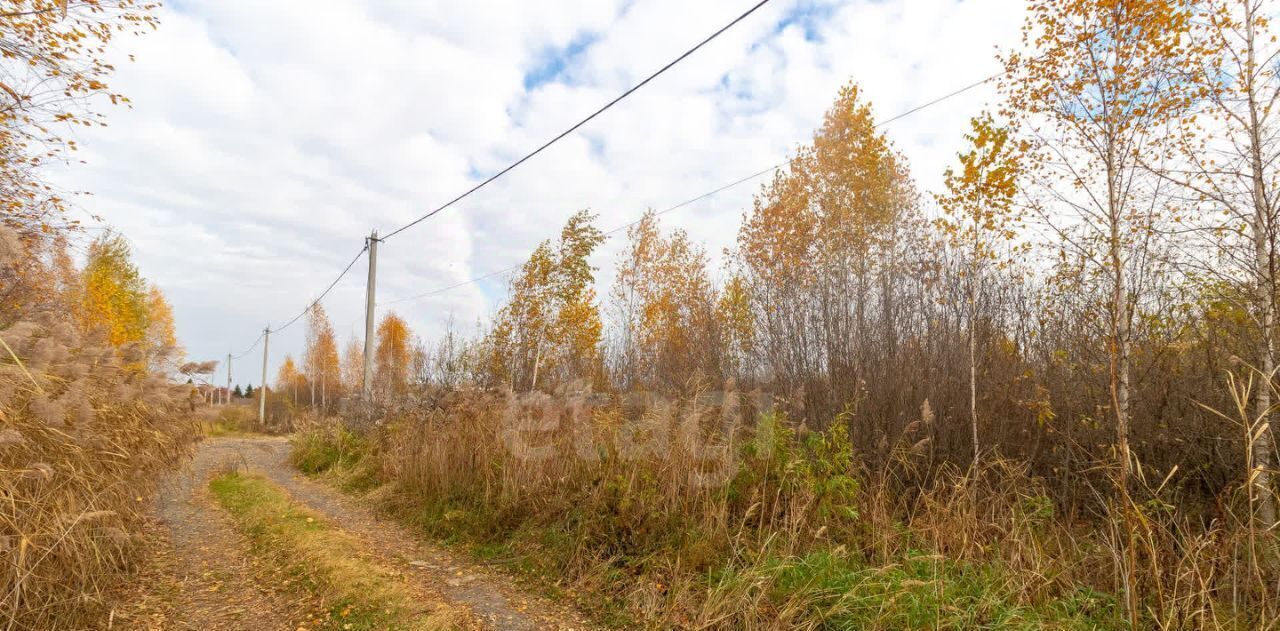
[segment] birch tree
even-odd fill
[[[1130,412],[1132,405],[1131,348],[1136,303],[1143,289],[1140,282],[1150,270],[1153,234],[1161,219],[1160,191],[1143,166],[1144,155],[1161,151],[1167,124],[1186,105],[1185,98],[1171,83],[1182,72],[1178,64],[1191,22],[1191,8],[1175,0],[1032,0],[1022,42],[1031,51],[1008,54],[1005,59],[1010,79],[1004,83],[1010,113],[1021,117],[1035,147],[1036,179],[1043,197],[1038,208],[1043,219],[1067,254],[1083,259],[1087,273],[1095,275],[1105,291],[1106,344],[1108,361],[1110,410],[1114,418],[1120,481],[1126,488],[1131,475]]]
[[[966,284],[969,391],[969,410],[974,463],[979,459],[980,449],[977,398],[977,353],[978,301],[983,289],[983,279],[989,265],[1003,269],[1008,261],[1008,247],[1016,235],[1015,229],[1020,221],[1013,208],[1022,156],[1028,145],[1013,138],[1009,129],[997,125],[989,113],[971,120],[971,132],[965,136],[971,148],[959,156],[959,169],[948,168],[945,174],[946,194],[937,196],[945,215],[936,222],[951,246],[961,251],[967,262]]]
[[[308,315],[308,326],[304,356],[304,364],[310,387],[311,406],[316,406],[318,393],[321,407],[327,408],[330,390],[340,383],[340,363],[336,338],[332,326],[322,305],[316,304],[311,309]]]
[[[1268,3],[1261,0],[1211,0],[1201,3],[1186,72],[1186,88],[1197,101],[1178,123],[1173,165],[1156,172],[1190,191],[1201,212],[1190,227],[1206,240],[1209,259],[1195,259],[1197,270],[1215,286],[1231,288],[1222,294],[1249,314],[1253,331],[1250,363],[1263,380],[1254,400],[1255,427],[1250,431],[1254,471],[1250,478],[1259,499],[1259,520],[1268,527],[1278,520],[1271,477],[1275,462],[1271,425],[1276,364],[1277,237],[1277,221],[1280,217],[1280,197],[1277,193],[1280,121],[1280,82],[1276,64],[1280,49],[1269,21]]]

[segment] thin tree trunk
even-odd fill
[[[1106,161],[1108,196],[1108,246],[1107,258],[1112,269],[1112,292],[1109,312],[1110,336],[1108,352],[1110,367],[1110,393],[1116,421],[1117,443],[1120,484],[1127,496],[1130,473],[1129,421],[1130,393],[1130,329],[1129,296],[1122,252],[1124,220],[1119,198],[1114,149],[1109,146]]]
[[[532,392],[536,389],[536,385],[540,366],[541,352],[541,345],[540,342],[536,347],[534,367],[533,367],[531,383],[529,391]]]
[[[976,258],[977,250],[975,243],[974,259],[971,264],[971,273],[968,296],[969,308],[968,336],[970,396],[969,400],[973,455],[973,462],[976,467],[979,460],[980,446],[978,432],[978,419],[976,405],[976,394],[977,390],[976,379],[976,323],[977,309],[976,305],[978,280],[977,276],[978,266]]]
[[[1125,561],[1123,569],[1126,609],[1132,629],[1138,629],[1139,602],[1136,583],[1137,560],[1136,556],[1135,523],[1129,494],[1131,457],[1129,441],[1130,425],[1129,413],[1130,401],[1130,322],[1129,299],[1122,251],[1123,245],[1122,233],[1124,217],[1119,198],[1114,145],[1109,140],[1106,161],[1108,196],[1108,257],[1111,268],[1113,282],[1109,313],[1110,335],[1108,353],[1110,368],[1110,392],[1116,420],[1119,499],[1122,503],[1126,544],[1124,552]]]
[[[1257,352],[1262,373],[1262,382],[1256,401],[1256,414],[1259,426],[1249,447],[1252,451],[1256,475],[1253,479],[1259,504],[1259,518],[1264,528],[1276,524],[1276,507],[1271,490],[1272,448],[1271,425],[1271,387],[1275,370],[1274,327],[1274,304],[1275,292],[1272,255],[1268,246],[1273,229],[1264,176],[1263,145],[1258,114],[1259,108],[1256,95],[1255,16],[1251,8],[1246,11],[1246,32],[1248,88],[1250,158],[1253,211],[1252,229],[1255,253],[1255,310],[1258,316],[1259,336]]]
[[[1262,379],[1255,404],[1258,427],[1252,438],[1249,447],[1252,451],[1255,474],[1253,478],[1254,493],[1258,501],[1258,518],[1263,528],[1268,528],[1276,523],[1277,517],[1275,502],[1271,489],[1271,470],[1273,466],[1271,455],[1271,384],[1275,370],[1271,330],[1273,326],[1273,316],[1269,299],[1262,322],[1263,332],[1258,346],[1262,359],[1261,365]]]

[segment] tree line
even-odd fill
[[[548,391],[582,383],[600,391],[642,390],[677,394],[732,384],[771,392],[792,421],[819,430],[842,418],[859,452],[871,460],[928,407],[935,416],[931,452],[938,462],[969,463],[992,451],[1027,461],[1069,501],[1086,499],[1088,483],[1117,475],[1126,493],[1138,478],[1165,476],[1189,497],[1207,501],[1242,477],[1252,479],[1262,521],[1275,523],[1272,476],[1275,353],[1277,170],[1276,106],[1280,95],[1269,3],[1258,0],[1130,1],[1037,0],[1030,3],[1021,48],[1004,54],[997,101],[970,122],[963,148],[937,191],[923,191],[913,180],[907,159],[876,123],[874,109],[856,82],[844,86],[811,139],[757,193],[720,268],[713,269],[706,249],[680,230],[666,230],[652,211],[628,230],[612,287],[598,297],[590,257],[605,239],[589,210],[571,216],[558,237],[539,244],[511,281],[506,302],[472,337],[450,330],[432,345],[413,337],[404,318],[388,312],[378,325],[374,397],[405,399],[429,384]],[[357,389],[364,368],[360,340],[352,339],[342,353],[322,310],[315,310],[302,363],[287,361],[278,378],[300,397],[324,402]],[[1243,395],[1249,405],[1243,418],[1233,403]]]

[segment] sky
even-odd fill
[[[268,324],[277,328],[306,308],[354,257],[372,229],[386,234],[453,198],[583,118],[749,8],[756,0],[323,0],[172,0],[159,10],[159,30],[118,43],[111,53],[122,61],[111,87],[131,97],[132,108],[111,108],[108,128],[79,132],[81,163],[53,174],[61,186],[93,193],[78,202],[79,217],[91,226],[109,226],[129,237],[141,272],[164,290],[174,308],[180,341],[193,361],[244,353]],[[810,137],[843,84],[856,81],[882,121],[998,72],[997,50],[1016,46],[1024,13],[1021,0],[774,0],[617,106],[488,187],[379,246],[377,293],[379,316],[393,309],[428,341],[449,326],[468,333],[500,307],[508,278],[501,275],[414,300],[402,300],[517,265],[579,209],[591,209],[604,231],[635,221],[647,208],[662,210],[781,162]],[[988,84],[883,127],[908,162],[920,188],[934,192],[962,145],[968,119],[996,98]],[[661,216],[663,229],[682,229],[705,246],[718,267],[763,176]],[[363,332],[365,260],[361,258],[323,302],[341,342]],[[301,356],[306,320],[270,337],[270,378],[287,353]],[[623,239],[620,233],[596,253],[598,295],[606,296]],[[235,383],[260,383],[262,346],[231,364]]]

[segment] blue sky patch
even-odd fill
[[[821,23],[828,19],[834,14],[836,6],[811,0],[802,2],[787,12],[778,23],[775,29],[775,33],[780,33],[792,25],[797,25],[803,30],[806,41],[813,42],[821,41],[820,27]]]
[[[526,90],[531,90],[539,86],[559,80],[565,73],[570,64],[600,38],[597,33],[585,32],[574,37],[567,46],[560,48],[549,48],[538,55],[533,68],[526,72],[523,78],[523,85]]]

